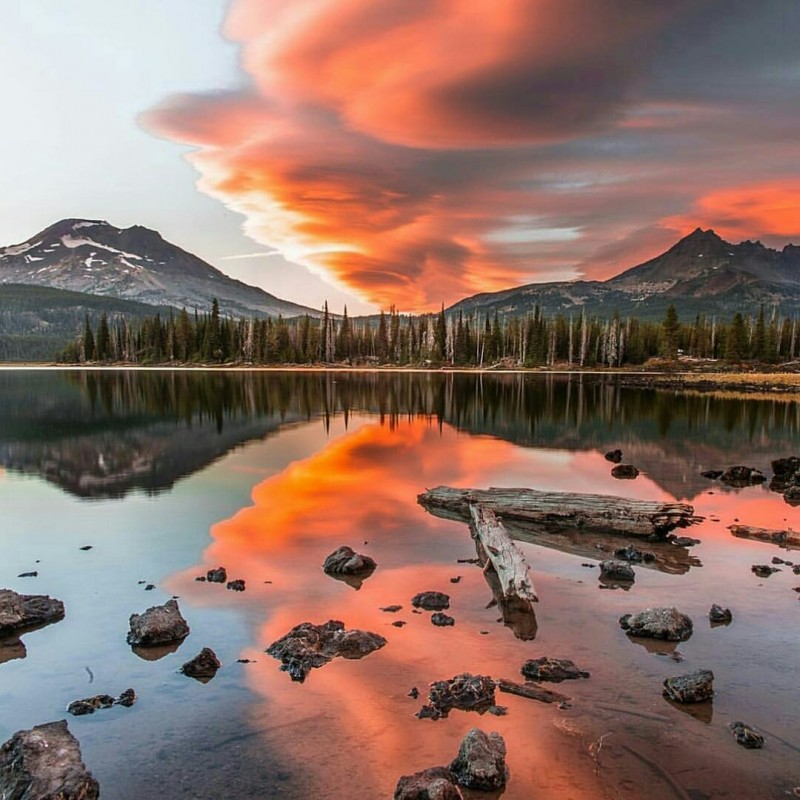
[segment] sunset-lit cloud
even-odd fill
[[[798,80],[796,48],[785,30],[787,10],[775,2],[728,11],[721,22],[716,0],[662,4],[527,0],[426,0],[388,0],[378,5],[362,0],[233,0],[223,33],[239,45],[248,86],[237,91],[173,96],[142,117],[148,130],[192,146],[189,158],[200,174],[199,187],[243,215],[249,236],[377,305],[412,310],[431,309],[467,294],[529,281],[608,276],[673,243],[676,232],[700,224],[747,237],[792,235],[789,209],[780,206],[776,180],[792,180],[798,154],[790,105]],[[768,27],[770,36],[739,46],[741,27]],[[741,206],[744,197],[734,185],[750,186],[749,212]]]

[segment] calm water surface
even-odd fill
[[[140,699],[132,709],[114,708],[68,721],[106,798],[390,798],[398,776],[450,761],[462,736],[474,725],[504,734],[511,776],[503,798],[781,798],[800,784],[799,604],[791,568],[759,580],[749,568],[776,555],[800,562],[800,553],[731,537],[726,527],[734,521],[766,527],[796,527],[800,513],[764,486],[735,490],[700,478],[700,471],[743,463],[769,472],[771,459],[800,452],[800,413],[795,402],[724,399],[619,387],[596,379],[513,375],[76,372],[0,372],[0,586],[63,599],[66,620],[0,645],[0,741],[35,724],[63,718],[70,700],[134,687]],[[691,502],[706,521],[687,532],[703,541],[696,548],[664,547],[659,569],[640,568],[630,591],[601,589],[594,565],[624,540],[576,534],[542,542],[520,533],[539,593],[536,639],[520,640],[501,622],[480,569],[456,560],[475,556],[466,526],[429,516],[415,501],[419,491],[437,486],[518,486]],[[505,717],[459,712],[436,722],[414,718],[430,682],[466,671],[516,680],[527,657],[570,657],[593,676],[557,687],[575,699],[567,711],[499,693]],[[299,622],[332,619],[386,636],[388,645],[361,661],[336,660],[296,685],[263,650]],[[193,632],[176,651],[139,654],[125,644],[128,616],[176,595]],[[683,663],[668,657],[674,647],[648,648],[629,640],[618,627],[618,616],[650,606],[674,604],[695,620],[694,635],[678,647]],[[663,678],[699,668],[712,668],[716,676],[714,703],[676,708],[660,696]],[[380,566],[358,591],[321,573],[324,556],[343,543],[374,557]],[[450,593],[454,628],[434,628],[427,614],[411,614],[410,598],[424,589]],[[215,649],[224,667],[205,685],[177,673],[204,645]],[[763,751],[746,751],[735,743],[726,725],[739,718],[759,727],[768,739]],[[618,446],[642,472],[636,481],[613,480],[603,453]],[[244,594],[194,579],[219,564],[248,583]],[[733,625],[711,628],[706,615],[713,601],[733,609]],[[404,606],[396,616],[379,611],[390,603]],[[414,685],[423,693],[417,702],[406,695]],[[37,569],[37,578],[15,577]]]

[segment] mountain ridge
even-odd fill
[[[449,314],[479,312],[491,314],[522,315],[532,312],[536,304],[546,314],[582,314],[610,317],[614,313],[647,319],[661,317],[671,303],[683,314],[712,313],[728,316],[737,311],[751,311],[761,305],[794,311],[800,301],[800,246],[788,244],[780,250],[765,247],[760,241],[747,240],[735,245],[727,242],[712,229],[704,230],[698,227],[662,253],[603,281],[583,280],[528,284],[494,292],[477,294],[459,301],[446,309]]]
[[[45,228],[24,242],[0,248],[0,284],[27,284],[146,303],[155,306],[167,306],[207,311],[216,297],[223,313],[230,316],[321,316],[321,311],[278,298],[263,290],[232,278],[193,254],[168,241],[159,232],[139,225],[119,229],[104,220],[65,218]]]

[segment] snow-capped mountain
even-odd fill
[[[154,305],[207,311],[216,297],[222,312],[232,316],[295,316],[305,314],[320,316],[320,311],[279,299],[261,289],[231,278],[196,256],[167,241],[156,231],[140,226],[121,229],[100,220],[65,219],[43,230],[23,243],[0,248],[0,282],[36,285],[142,302]]]

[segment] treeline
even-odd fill
[[[321,318],[233,319],[221,316],[216,299],[209,314],[190,314],[186,311],[134,321],[121,317],[112,320],[104,313],[94,328],[86,317],[83,334],[68,344],[58,359],[68,363],[104,362],[159,363],[334,364],[364,365],[541,366],[618,366],[642,364],[653,358],[675,359],[681,356],[738,363],[749,360],[770,363],[792,360],[797,356],[797,319],[765,314],[763,305],[756,316],[737,314],[728,322],[700,315],[690,322],[681,321],[673,305],[660,323],[616,316],[607,320],[578,316],[546,316],[537,308],[527,317],[445,315],[444,309],[437,314],[414,316],[399,315],[394,309],[375,318],[348,319],[346,308],[341,318],[330,313],[326,304]]]

